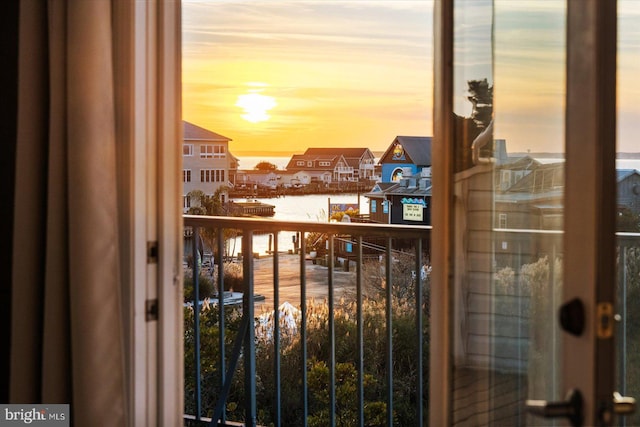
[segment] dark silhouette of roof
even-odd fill
[[[418,166],[431,166],[431,151],[432,137],[410,136],[397,136],[381,157],[379,163],[382,164],[390,161],[393,154],[393,151],[398,144],[402,146],[408,163],[412,163]]]
[[[183,136],[184,140],[194,140],[217,141],[231,141],[232,139],[216,133],[191,123],[183,120]]]
[[[506,191],[510,193],[518,192],[531,193],[535,193],[548,191],[556,189],[560,189],[564,187],[564,169],[565,165],[562,161],[557,163],[540,164],[533,168],[531,172],[518,181]]]
[[[621,182],[622,181],[628,177],[635,174],[640,174],[639,170],[633,169],[618,169],[616,170],[617,178],[617,182]]]
[[[336,148],[327,148],[324,147],[320,148],[309,148],[305,151],[304,155],[320,156],[333,155],[342,155],[345,159],[352,158],[361,158],[367,151],[371,151],[367,148],[348,147]]]

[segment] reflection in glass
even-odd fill
[[[640,134],[640,113],[637,106],[637,100],[640,95],[640,85],[637,80],[640,70],[638,42],[640,38],[640,4],[634,1],[618,0],[618,61],[617,158],[617,186],[618,274],[617,312],[620,320],[617,330],[617,363],[618,371],[616,388],[623,395],[638,398],[640,394],[640,312],[637,308],[640,304],[640,171],[640,146],[637,139]],[[640,425],[640,414],[637,410],[632,416],[618,418],[617,425],[630,426]]]
[[[455,259],[453,339],[454,372],[453,379],[453,425],[549,425],[553,423],[525,414],[523,404],[526,399],[559,399],[559,330],[554,318],[561,294],[564,173],[564,93],[565,6],[563,1],[538,2],[499,0],[456,0],[454,13],[455,224]]]

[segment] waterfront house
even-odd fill
[[[619,210],[628,209],[636,215],[640,215],[640,172],[636,169],[618,169],[617,172],[617,201]]]
[[[221,196],[223,203],[229,197],[226,188],[233,186],[236,179],[238,159],[229,152],[229,143],[232,139],[186,121],[183,121],[183,174],[182,178],[183,184],[183,209],[185,213],[195,202],[187,195],[192,191],[200,190],[207,196],[213,196],[219,188],[223,189]]]
[[[314,181],[318,183],[327,185],[333,182],[351,181],[355,181],[355,171],[354,167],[350,166],[346,160],[342,155],[329,152],[325,153],[313,154],[296,154],[292,156],[285,170],[294,172],[305,171],[310,175],[312,183]]]
[[[397,183],[391,183],[377,182],[369,193],[363,195],[368,199],[369,207],[369,217],[372,222],[385,224],[390,223],[389,205],[384,194],[388,189],[397,185]]]
[[[420,172],[424,168],[430,168],[432,163],[431,158],[431,151],[432,137],[410,136],[397,136],[392,142],[381,157],[378,163],[382,166],[381,171],[382,175],[381,178],[382,182],[399,182],[402,177],[408,174],[413,175]]]
[[[346,164],[348,171],[352,171],[352,178],[355,180],[375,180],[375,157],[369,148],[353,147],[323,147],[321,148],[309,148],[304,152],[304,156],[323,158],[330,156],[342,156]]]
[[[278,181],[281,186],[285,188],[301,188],[311,183],[311,177],[308,172],[302,170],[294,172],[290,171],[279,171],[279,177]]]
[[[279,183],[279,172],[262,170],[238,170],[237,173],[235,185],[236,189],[262,189],[275,190]]]
[[[375,184],[372,190],[364,195],[369,201],[369,217],[372,222],[379,223],[421,225],[431,225],[431,178],[430,171],[427,167],[419,173],[413,175],[409,173],[409,168],[405,168],[403,177],[396,182],[379,182]]]

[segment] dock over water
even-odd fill
[[[231,215],[248,216],[261,216],[263,217],[274,216],[275,212],[275,206],[270,204],[263,203],[258,201],[248,201],[242,202],[232,201],[229,205],[229,212]]]

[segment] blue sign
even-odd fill
[[[402,204],[418,204],[424,206],[426,206],[426,202],[424,199],[420,198],[402,198],[401,201]]]

